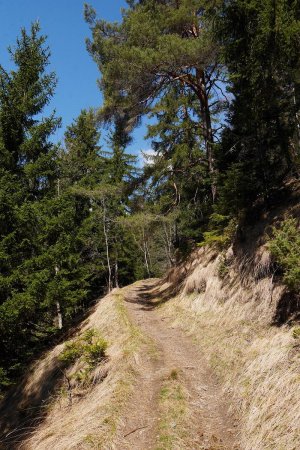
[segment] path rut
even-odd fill
[[[155,308],[151,291],[155,286],[154,281],[144,282],[134,286],[127,291],[125,297],[129,314],[133,322],[152,343],[153,355],[145,346],[137,364],[139,371],[138,381],[134,393],[129,401],[119,434],[118,444],[114,448],[118,450],[130,449],[135,450],[195,449],[212,450],[229,450],[238,449],[236,435],[236,423],[228,411],[228,406],[215,377],[200,351],[189,336],[177,327],[173,327],[170,318],[164,316],[160,309]],[[162,442],[160,436],[162,415],[160,398],[163,385],[172,374],[180,374],[180,382],[186,394],[188,423],[184,436],[171,442]],[[176,436],[176,420],[172,425]]]

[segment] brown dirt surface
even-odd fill
[[[117,434],[119,438],[114,449],[159,450],[176,449],[231,450],[238,449],[237,438],[237,423],[228,411],[228,404],[214,375],[201,352],[190,337],[179,328],[172,325],[171,317],[166,317],[159,305],[159,288],[156,280],[148,280],[134,285],[127,290],[125,296],[126,303],[131,319],[141,330],[148,342],[137,362],[138,374],[136,388],[128,404],[120,427]]]

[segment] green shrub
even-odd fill
[[[105,339],[104,339],[93,329],[89,329],[78,339],[73,341],[67,342],[63,351],[59,357],[60,360],[68,364],[72,364],[79,359],[81,359],[87,363],[91,369],[102,359],[105,357],[105,352],[108,345]]]
[[[296,291],[300,290],[300,234],[297,220],[293,218],[288,218],[284,220],[279,228],[273,228],[273,238],[269,241],[268,246],[271,253],[275,260],[282,269],[283,271],[283,279],[285,283],[291,290]]]
[[[228,273],[229,271],[229,266],[227,261],[225,255],[222,255],[220,259],[220,261],[218,265],[218,275],[220,279],[224,279]]]
[[[62,353],[60,354],[59,359],[64,362],[68,364],[71,364],[81,357],[83,351],[82,347],[82,343],[79,341],[70,341],[65,344],[65,347]]]
[[[292,334],[293,338],[298,339],[300,339],[300,326],[295,327],[292,331]]]
[[[105,352],[107,348],[107,342],[103,339],[102,338],[98,338],[98,340],[94,343],[89,344],[85,345],[84,350],[84,355],[86,362],[90,365],[94,366],[98,362],[104,357],[105,357]]]
[[[210,230],[203,233],[204,239],[201,243],[197,244],[200,246],[210,245],[214,245],[220,248],[224,248],[229,246],[232,241],[236,231],[237,223],[236,219],[230,217],[215,213],[210,216],[210,221],[209,226]]]
[[[99,333],[94,329],[93,328],[86,330],[83,335],[81,339],[86,342],[91,344],[92,343],[94,338],[97,337],[99,337]]]

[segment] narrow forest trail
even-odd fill
[[[138,381],[133,395],[129,401],[121,426],[118,432],[118,442],[115,449],[149,450],[186,449],[229,450],[238,449],[234,419],[230,415],[219,385],[200,351],[190,338],[181,330],[172,326],[170,317],[164,317],[163,309],[155,307],[159,299],[154,297],[155,286],[153,281],[144,281],[131,287],[126,291],[125,299],[129,314],[134,325],[138,327],[146,338],[147,343],[137,364],[138,370]]]

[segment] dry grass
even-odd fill
[[[56,450],[83,449],[102,449],[111,448],[118,425],[122,409],[126,402],[134,384],[135,378],[134,362],[136,353],[142,341],[139,330],[130,321],[123,303],[124,290],[118,290],[102,299],[95,311],[82,326],[79,335],[88,329],[92,328],[99,331],[109,344],[107,352],[109,358],[105,369],[108,376],[100,383],[95,383],[82,392],[72,391],[72,405],[64,389],[56,393],[48,407],[48,413],[46,418],[34,432],[32,436],[20,447],[24,449],[37,449],[42,450],[52,448]],[[34,389],[34,385],[40,381],[35,372],[29,389]],[[63,346],[60,346],[51,353],[51,358],[56,357],[62,350]],[[95,369],[95,375],[97,380],[97,373],[102,370],[101,366]],[[43,370],[44,361],[42,361],[40,370]]]
[[[224,391],[230,400],[232,408],[240,419],[240,442],[242,450],[297,450],[300,445],[300,387],[299,358],[300,338],[294,338],[292,330],[287,326],[279,328],[271,325],[270,322],[282,293],[282,287],[273,285],[271,277],[257,279],[253,273],[245,273],[242,280],[238,267],[229,266],[225,280],[220,279],[218,272],[221,256],[212,258],[208,251],[202,250],[202,260],[188,276],[181,295],[175,298],[165,305],[168,314],[173,316],[177,325],[183,326],[201,347],[209,362],[217,374],[224,387]],[[263,257],[258,271],[265,271],[268,264],[266,253],[262,252]]]
[[[181,449],[186,448],[186,442],[188,441],[189,413],[187,406],[187,393],[185,387],[180,379],[180,375],[176,369],[173,369],[168,377],[164,381],[162,384],[159,397],[159,421],[157,441],[158,441],[157,450],[164,450]]]
[[[241,450],[297,450],[300,446],[300,380],[299,363],[300,333],[287,326],[276,327],[270,324],[283,293],[283,287],[274,283],[270,259],[265,249],[262,245],[254,255],[235,260],[231,248],[224,256],[206,248],[199,249],[184,263],[170,272],[169,276],[157,290],[157,303],[168,298],[168,292],[180,294],[160,306],[166,316],[171,317],[175,324],[185,328],[200,348],[222,384],[224,393],[231,405],[232,410],[239,419],[239,437]],[[19,448],[27,450],[112,449],[118,445],[118,432],[129,397],[135,386],[137,364],[143,343],[152,359],[156,356],[157,349],[130,320],[123,299],[127,288],[115,291],[100,301],[94,313],[83,323],[78,335],[82,335],[87,329],[96,329],[108,342],[108,361],[99,365],[94,371],[92,384],[81,389],[73,387],[71,402],[68,389],[63,380],[44,407],[48,414],[30,436]],[[179,373],[173,370],[162,384],[159,401],[158,450],[193,448],[186,446],[192,419],[187,408],[187,395]],[[61,367],[58,362],[64,345],[58,345],[33,367],[22,387],[23,400],[17,404],[18,410],[26,409],[34,397],[40,397],[40,389],[48,389],[57,384],[57,377],[53,376]],[[72,374],[77,368],[72,366],[67,373]],[[53,374],[48,379],[44,379],[47,373]],[[17,408],[13,401],[10,408]]]

